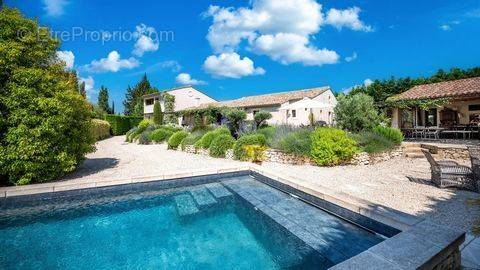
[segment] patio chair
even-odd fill
[[[453,187],[476,191],[476,185],[472,171],[469,167],[460,165],[455,162],[449,161],[441,161],[437,162],[428,150],[422,148],[422,151],[426,157],[431,166],[431,178],[434,183],[440,188]]]
[[[468,150],[471,162],[472,169],[475,181],[476,181],[476,186],[477,192],[479,192],[480,194],[480,147],[478,146],[468,146]]]

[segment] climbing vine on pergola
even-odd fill
[[[389,107],[396,107],[401,109],[405,109],[418,107],[423,110],[427,110],[430,108],[437,107],[441,107],[451,102],[451,99],[447,98],[429,99],[407,100],[398,100],[394,98],[391,98],[387,99],[386,104]]]

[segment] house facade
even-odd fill
[[[195,107],[205,103],[209,103],[216,102],[216,100],[206,95],[199,90],[191,86],[185,86],[183,87],[173,88],[169,90],[165,91],[169,94],[175,97],[174,112],[185,110],[186,108]],[[162,92],[150,94],[143,96],[144,114],[144,118],[149,119],[153,118],[153,109],[155,101],[159,101],[163,112],[165,110],[164,101],[162,97]]]
[[[480,122],[480,76],[474,78],[464,79],[416,86],[405,92],[394,97],[395,102],[407,102],[427,100],[435,100],[444,99],[444,104],[439,105],[428,108],[421,108],[417,106],[406,108],[395,107],[392,111],[392,126],[397,128],[404,129],[419,127],[435,127],[448,129],[460,126],[478,126]]]
[[[247,114],[247,120],[253,120],[256,113],[262,111],[266,111],[272,113],[272,118],[268,120],[268,124],[275,125],[285,124],[298,126],[310,124],[310,115],[313,115],[314,122],[329,125],[333,125],[333,111],[337,101],[333,93],[329,87],[319,87],[307,89],[269,94],[243,97],[238,99],[228,101],[205,103],[188,109],[205,108],[209,106],[238,108],[244,110]],[[187,119],[183,119],[183,125],[190,125],[191,120]]]

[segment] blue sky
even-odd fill
[[[165,89],[184,84],[193,84],[219,101],[244,96],[328,85],[338,92],[372,79],[385,79],[391,76],[429,76],[440,68],[448,69],[452,67],[468,68],[480,65],[480,0],[452,1],[441,0],[403,1],[390,0],[380,1],[260,0],[244,1],[222,0],[216,1],[196,0],[159,1],[141,0],[132,1],[82,0],[42,0],[32,1],[6,0],[6,5],[18,8],[28,16],[37,18],[41,24],[50,27],[63,41],[59,55],[68,62],[89,85],[89,98],[95,102],[101,84],[107,87],[118,111],[123,110],[122,103],[128,85],[135,85],[145,71],[154,87]]]

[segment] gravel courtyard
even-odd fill
[[[426,159],[413,159],[398,158],[386,162],[370,166],[348,166],[330,167],[296,166],[273,163],[266,163],[262,165],[282,174],[296,177],[314,184],[319,188],[326,187],[349,194],[376,204],[387,206],[410,214],[430,219],[438,223],[467,231],[471,231],[475,217],[480,209],[469,204],[468,200],[478,198],[478,194],[466,191],[447,189],[438,189],[430,184],[429,166]],[[79,170],[66,177],[63,181],[80,182],[96,179],[109,180],[124,179],[158,175],[176,170],[200,170],[210,168],[220,169],[243,164],[242,162],[213,158],[176,151],[166,149],[166,145],[140,145],[125,143],[124,136],[118,136],[101,141],[97,143],[97,151],[89,155],[86,161]]]

